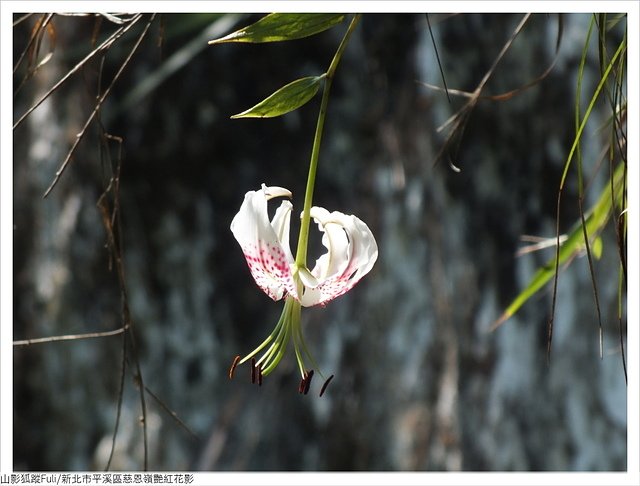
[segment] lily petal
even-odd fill
[[[330,213],[325,208],[313,207],[311,211],[311,215],[317,223],[320,230],[324,232],[322,242],[328,251],[320,257],[311,273],[319,282],[315,288],[306,288],[301,300],[303,306],[321,305],[347,292],[364,276],[370,271],[378,257],[378,248],[374,237],[367,225],[354,215],[346,215],[337,211]]]
[[[313,288],[317,287],[319,283],[315,276],[305,267],[298,268],[298,274],[303,285],[307,288]]]
[[[289,243],[290,239],[290,219],[292,208],[291,202],[284,200],[277,210],[271,222],[271,226],[275,231],[277,239],[280,243],[289,263],[293,263],[294,261]]]
[[[268,187],[263,184],[261,190],[247,192],[242,205],[231,224],[231,230],[241,247],[253,277],[259,287],[274,300],[280,300],[287,292],[297,299],[297,291],[292,272],[293,259],[289,245],[289,224],[292,205],[289,201],[283,201],[277,211],[272,221],[268,220],[267,203],[270,198],[285,196],[290,197],[291,193],[286,189],[276,186]]]

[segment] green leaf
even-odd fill
[[[321,83],[325,76],[325,75],[302,78],[294,81],[281,88],[259,103],[245,111],[232,116],[233,119],[240,118],[267,118],[276,117],[292,111],[306,104],[318,91]]]
[[[291,13],[273,13],[267,15],[255,23],[218,39],[211,40],[208,44],[214,44],[232,42],[260,43],[293,40],[317,34],[334,26],[344,20],[345,14],[329,14]]]
[[[612,200],[611,187],[608,183],[602,191],[598,200],[592,207],[586,216],[585,225],[591,243],[592,237],[596,237],[591,245],[591,249],[598,259],[602,249],[602,242],[598,236],[608,221],[612,211]],[[511,303],[497,321],[493,323],[491,329],[494,330],[517,312],[523,304],[527,301],[555,276],[556,256],[537,270],[526,287]],[[559,253],[559,265],[562,265],[585,249],[584,242],[584,235],[581,220],[574,225],[568,237],[561,245]],[[622,201],[622,189],[624,181],[624,164],[620,163],[613,175],[613,183],[616,205],[620,205]]]
[[[600,236],[596,237],[591,246],[590,244],[590,249],[593,255],[596,260],[600,260],[601,256],[602,256],[603,246],[602,238]]]

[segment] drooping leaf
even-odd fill
[[[270,118],[280,116],[296,109],[307,103],[318,91],[324,75],[318,76],[307,77],[296,80],[284,86],[262,101],[254,106],[238,114],[232,116],[233,119],[240,118]]]
[[[611,186],[607,185],[602,191],[598,200],[589,211],[585,221],[587,234],[592,242],[591,248],[598,259],[602,249],[602,241],[598,236],[608,221],[612,210],[612,203]],[[511,303],[496,322],[491,326],[494,330],[511,317],[535,294],[548,282],[552,279],[555,273],[555,257],[537,270],[525,288]],[[568,237],[561,245],[559,253],[559,265],[562,265],[585,249],[582,224],[579,220],[574,226]],[[624,170],[624,164],[620,163],[613,175],[613,183],[616,205],[620,205],[622,201],[622,189]]]
[[[214,44],[232,42],[260,43],[293,40],[315,35],[336,25],[344,20],[345,14],[305,13],[272,13],[264,17],[255,23],[220,38],[209,41],[209,44]]]

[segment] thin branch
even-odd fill
[[[54,342],[90,339],[113,336],[121,334],[127,330],[129,326],[125,326],[115,330],[110,331],[86,333],[82,334],[64,335],[55,336],[22,340],[13,341],[13,346],[27,346],[35,344],[49,343]]]
[[[112,44],[134,26],[141,17],[141,13],[132,20],[130,24],[117,30],[99,46],[88,54],[84,59],[77,64],[70,70],[51,88],[30,108],[23,114],[13,126],[13,131],[43,102],[87,62],[97,53],[105,49],[110,48]]]
[[[107,241],[115,262],[120,288],[122,303],[122,320],[130,328],[128,334],[131,340],[131,344],[134,355],[134,363],[136,367],[136,378],[140,386],[140,397],[142,412],[142,416],[144,451],[144,470],[148,469],[147,421],[146,402],[144,396],[144,385],[133,331],[132,326],[132,322],[129,308],[125,281],[124,268],[122,261],[122,256],[116,244],[108,206],[105,197],[106,193],[103,193],[98,202],[98,206],[101,211],[103,219],[103,223],[107,232]]]
[[[123,335],[120,379],[115,423],[112,438],[111,450],[105,467],[105,471],[109,471],[115,451],[117,435],[119,427],[124,393],[125,379],[125,375],[127,364],[127,335]],[[107,157],[111,162],[111,154],[108,142],[110,140],[114,140],[119,144],[118,157],[118,162],[115,177],[113,174],[113,169],[111,165],[112,175],[107,183],[103,194],[113,191],[116,196],[116,205],[119,193],[117,183],[116,181],[114,190],[114,178],[119,180],[119,171],[121,166],[122,156],[122,138],[108,134],[101,122],[100,116],[98,116],[97,121],[102,134],[101,141],[102,139],[100,157],[101,163],[104,159],[104,151],[106,151]],[[114,257],[112,253],[109,256],[109,270],[111,270]],[[100,84],[98,84],[98,93],[100,89]],[[115,224],[112,218],[111,225]],[[99,77],[101,79],[101,70]]]
[[[46,198],[57,183],[70,161],[85,133],[88,127],[100,109],[102,104],[110,93],[112,88],[130,61],[142,41],[145,37],[151,24],[155,18],[155,14],[153,14],[130,52],[104,93],[98,100],[94,109],[79,134],[76,135],[76,139],[59,169],[56,171],[55,176],[52,182],[45,192],[42,198]]]
[[[451,100],[449,95],[449,91],[446,82],[446,80],[438,51],[437,46],[432,30],[431,24],[429,19],[429,15],[427,12],[425,15],[427,24],[435,54],[437,62],[443,83],[445,92],[448,100],[451,105]]]
[[[33,13],[27,13],[19,18],[13,22],[12,27],[15,27],[35,14]]]
[[[122,322],[129,326],[128,336],[135,368],[134,379],[139,390],[141,411],[142,415],[141,420],[143,428],[143,447],[144,455],[143,464],[144,471],[148,470],[148,441],[147,408],[145,396],[145,388],[128,300],[128,296],[122,252],[122,229],[120,214],[120,200],[119,196],[121,167],[122,163],[122,138],[106,134],[98,116],[98,123],[103,132],[103,139],[117,141],[119,144],[118,161],[115,172],[98,200],[97,205],[101,213],[104,228],[107,234],[107,244],[110,251],[111,262],[115,265],[121,295],[122,315]],[[109,467],[114,450],[119,421],[124,384],[124,375],[125,363],[123,363],[116,424],[112,441],[112,448],[107,467]],[[123,362],[127,361],[126,339],[123,343]],[[109,208],[108,197],[112,193],[113,209]],[[108,153],[110,159],[110,151],[106,143]],[[117,230],[117,240],[114,230]]]
[[[147,393],[157,402],[159,406],[175,420],[178,424],[181,427],[194,439],[198,441],[200,440],[198,436],[180,419],[176,412],[171,409],[155,394],[146,386],[144,388]]]
[[[623,284],[623,275],[621,271],[619,271],[618,282],[618,300],[617,304],[618,322],[618,331],[620,343],[621,358],[622,362],[625,379],[625,383],[628,384],[628,379],[626,361],[624,340],[623,329],[622,306]],[[624,282],[624,288],[626,291],[626,279]]]
[[[127,335],[123,334],[122,350],[121,369],[117,408],[116,415],[116,419],[113,432],[111,448],[108,460],[105,467],[105,471],[109,470],[114,455],[116,444],[116,439],[120,421],[124,392],[124,382],[126,366],[126,353]]]
[[[622,362],[625,379],[625,383],[629,384],[628,383],[628,379],[626,362],[624,342],[623,333],[623,328],[622,319],[620,316],[618,319],[618,326],[620,343],[621,355]]]
[[[583,198],[582,196],[578,198],[580,216],[582,224],[583,234],[591,280],[597,314],[598,319],[599,345],[600,358],[603,359],[603,331],[601,311],[593,261],[592,255],[589,242],[583,205]]]
[[[559,57],[560,47],[563,31],[563,24],[562,15],[560,15],[558,29],[555,54],[551,64],[537,77],[523,85],[503,93],[492,95],[481,95],[477,97],[481,100],[498,101],[505,101],[510,99],[514,96],[536,85],[545,79],[552,71]],[[471,92],[460,90],[447,88],[446,84],[442,87],[427,83],[419,82],[424,86],[437,91],[446,91],[448,96],[450,94],[461,97],[472,98],[477,96],[475,91]]]
[[[560,214],[562,191],[562,186],[558,191],[556,209],[556,238],[557,242],[556,245],[555,266],[551,310],[550,316],[547,322],[547,347],[546,354],[547,366],[549,366],[550,362],[552,338],[553,338],[553,329],[557,297],[558,279],[560,252]]]
[[[51,20],[55,14],[43,14],[40,19],[36,21],[36,24],[32,30],[32,34],[25,48],[19,57],[14,66],[13,70],[13,74],[15,74],[26,55],[31,49],[39,34],[40,30],[45,29],[48,24]]]
[[[107,192],[104,192],[98,201],[98,206],[101,212],[104,226],[107,233],[107,241],[116,269],[120,289],[122,305],[122,321],[130,328],[128,334],[129,335],[136,369],[136,378],[139,384],[142,415],[144,454],[144,470],[148,470],[148,451],[146,403],[144,391],[144,384],[137,349],[128,302],[123,260],[119,245],[116,242],[114,231],[114,225],[112,225],[112,218],[106,198]],[[120,228],[119,212],[116,221],[116,227]],[[119,199],[117,189],[113,198]],[[116,181],[119,177],[119,170],[116,176]]]
[[[498,65],[517,37],[530,17],[531,13],[527,13],[522,18],[514,30],[511,36],[501,49],[491,66],[480,81],[470,97],[469,101],[455,114],[451,117],[438,129],[439,131],[452,124],[452,126],[448,135],[442,147],[437,154],[435,158],[435,163],[439,160],[444,152],[450,145],[454,137],[459,130],[463,130],[470,114],[480,98],[481,93],[487,83],[493,74]],[[458,171],[460,170],[455,167],[451,167]]]

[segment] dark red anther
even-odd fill
[[[260,365],[257,369],[257,371],[258,385],[261,386],[263,381],[262,367]]]
[[[240,360],[240,356],[238,354],[234,359],[232,364],[229,370],[229,379],[233,379],[235,370]]]
[[[333,379],[334,375],[331,375],[325,382],[323,385],[319,394],[320,397],[322,397],[327,387],[331,381]]]
[[[314,374],[314,370],[311,370],[305,373],[305,384],[303,392],[306,395],[308,393],[311,381],[312,378]]]

